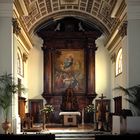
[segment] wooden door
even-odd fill
[[[115,110],[114,114],[116,115],[120,115],[121,114],[122,106],[122,97],[120,95],[119,97],[115,97],[113,98],[114,100]]]
[[[42,121],[42,116],[40,111],[43,107],[43,100],[41,99],[30,99],[29,102],[29,112],[30,114],[33,118],[33,123],[41,123]]]
[[[18,104],[18,113],[21,119],[21,121],[24,119],[25,115],[25,105],[26,101],[25,98],[19,97]]]

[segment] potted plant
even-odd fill
[[[116,90],[123,91],[127,97],[128,98],[124,98],[130,103],[130,110],[128,109],[122,109],[121,114],[122,118],[120,124],[121,122],[120,133],[140,133],[140,126],[138,125],[140,121],[140,85],[135,85],[137,86],[133,86],[128,88],[124,88],[123,86],[119,86],[114,89]]]
[[[4,73],[6,74],[0,75],[0,107],[2,108],[4,116],[5,121],[2,125],[2,126],[5,131],[5,133],[9,133],[8,132],[9,127],[11,127],[11,123],[8,121],[9,109],[12,103],[12,94],[18,93],[19,91],[22,92],[20,91],[25,91],[25,88],[20,85],[16,84],[14,79],[12,75],[10,74]]]
[[[128,98],[124,98],[131,104],[131,110],[133,114],[133,116],[140,116],[140,85],[136,85],[138,86],[134,86],[127,88],[122,87],[124,86],[119,86],[113,89],[116,90],[123,91],[127,96],[128,94]]]

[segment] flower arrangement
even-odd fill
[[[85,111],[90,113],[93,112],[94,112],[95,108],[94,109],[94,104],[89,104],[89,105],[85,107]]]
[[[54,107],[52,105],[46,104],[45,104],[44,108],[39,111],[43,112],[47,114],[54,111]]]

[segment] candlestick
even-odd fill
[[[84,123],[84,107],[82,110],[82,126]]]

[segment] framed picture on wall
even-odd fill
[[[84,50],[82,49],[74,49],[76,50],[70,49],[58,49],[55,54],[54,52],[53,63],[53,71],[52,75],[53,81],[52,79],[53,91],[55,93],[61,93],[67,89],[68,87],[72,87],[75,93],[84,93],[85,91],[85,77],[85,65]]]

